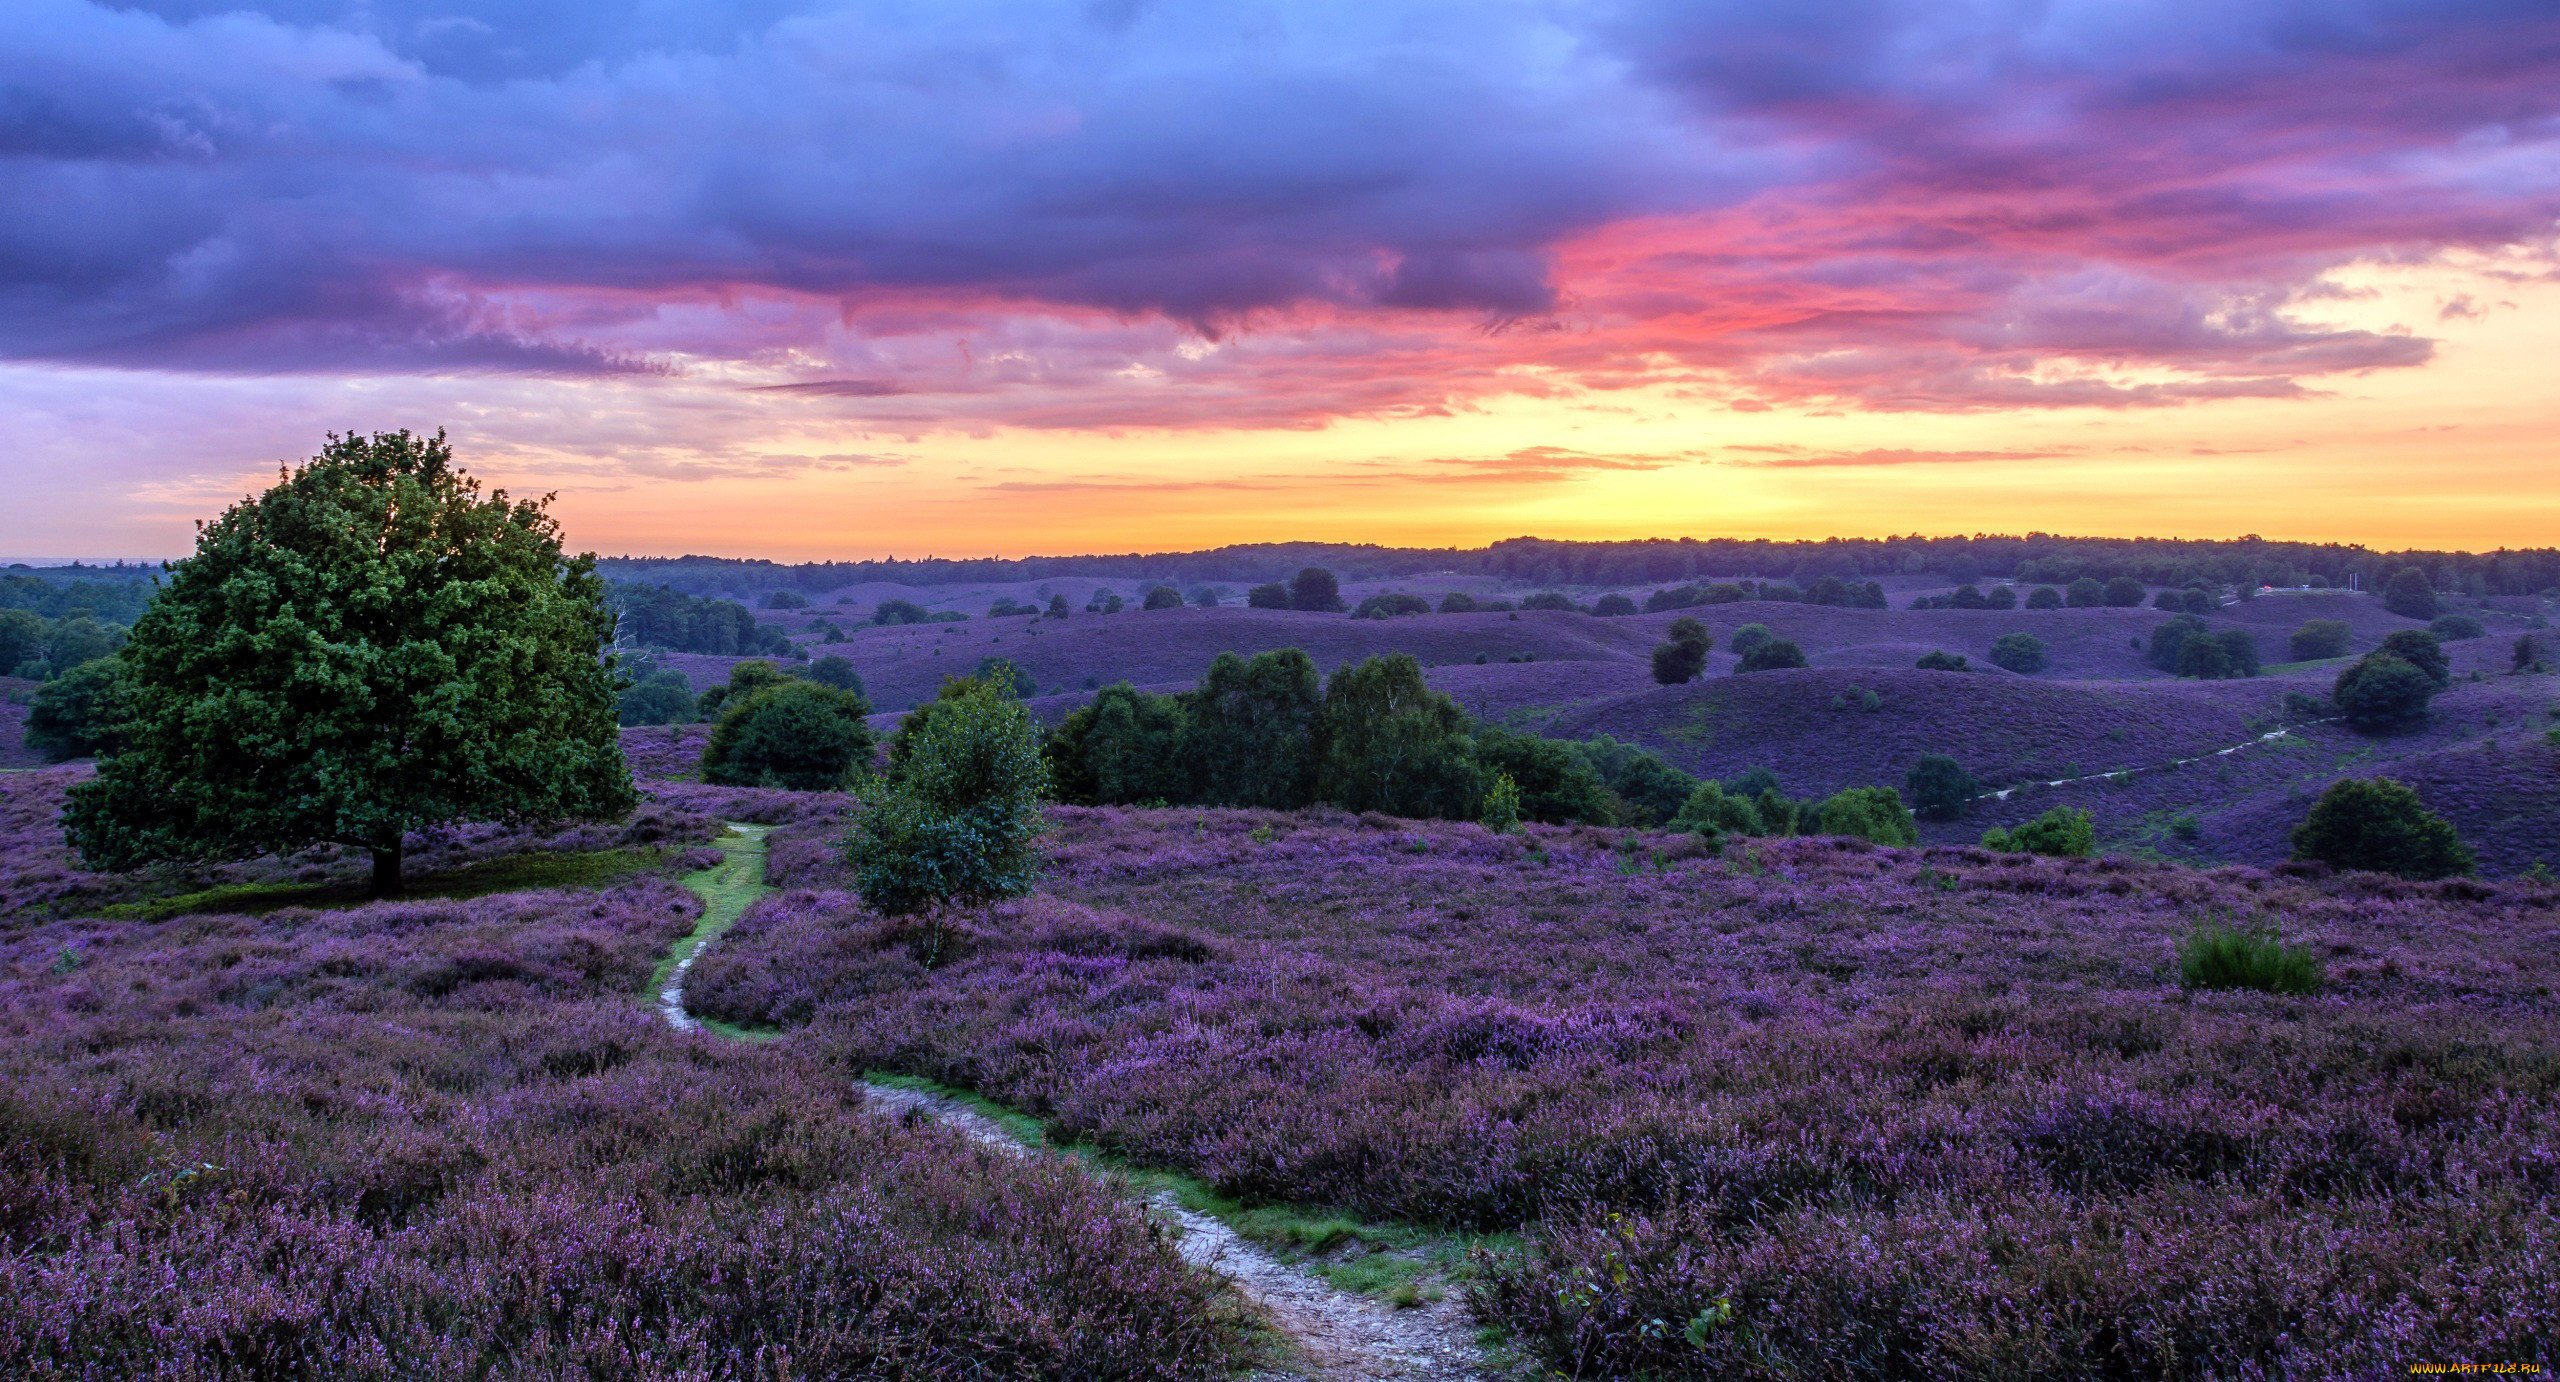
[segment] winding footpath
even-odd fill
[[[1141,1200],[1148,1210],[1178,1230],[1174,1245],[1187,1263],[1223,1277],[1291,1341],[1295,1355],[1287,1369],[1257,1373],[1260,1382],[1434,1382],[1502,1376],[1475,1340],[1474,1328],[1455,1297],[1401,1311],[1335,1286],[1286,1263],[1214,1217],[1186,1208],[1168,1191],[1155,1191]],[[731,822],[718,842],[724,861],[684,879],[705,905],[695,930],[676,944],[658,986],[657,1005],[666,1022],[681,1032],[706,1029],[685,1007],[684,984],[694,960],[763,894],[767,826]],[[865,1083],[861,1090],[872,1107],[888,1115],[925,1115],[962,1136],[1008,1155],[1031,1158],[1042,1151],[1015,1138],[1003,1125],[959,1100],[929,1091]]]
[[[2018,783],[2011,786],[1977,794],[1968,800],[2005,800],[2014,792],[2031,788],[2054,788],[2172,770],[2219,757],[2233,755],[2249,748],[2273,743],[2290,737],[2296,730],[2334,722],[2342,717],[2332,716],[2282,727],[2241,742],[2203,754],[2157,763],[2059,779]]]

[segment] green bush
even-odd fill
[[[1916,659],[1915,669],[1954,672],[1966,672],[1970,670],[1968,659],[1962,655],[1940,650],[1934,650]]]
[[[840,790],[869,768],[877,741],[866,720],[870,708],[861,696],[797,679],[791,679],[729,698],[709,738],[702,761],[702,780],[712,784],[810,791]]]
[[[1520,813],[1533,820],[1549,823],[1613,824],[1617,816],[1616,801],[1586,757],[1571,743],[1484,725],[1474,734],[1474,758],[1488,781],[1497,776],[1512,781]]]
[[[1291,581],[1288,588],[1290,607],[1301,611],[1330,612],[1342,610],[1346,606],[1340,596],[1338,580],[1330,570],[1313,566],[1302,569]]]
[[[2134,608],[2142,605],[2145,589],[2142,582],[2130,577],[2119,576],[2109,580],[2103,585],[2101,598],[2105,606],[2113,608]]]
[[[114,752],[122,743],[122,724],[127,714],[130,686],[121,659],[106,657],[85,662],[46,682],[35,694],[24,728],[26,746],[53,762]]]
[[[803,673],[806,678],[821,685],[862,695],[865,687],[851,661],[841,655],[830,654],[812,661]]]
[[[1498,834],[1508,834],[1518,829],[1522,817],[1520,793],[1516,784],[1508,774],[1496,771],[1487,787],[1479,820],[1489,829]]]
[[[1428,601],[1418,596],[1400,593],[1386,593],[1366,597],[1354,611],[1354,618],[1381,619],[1428,614],[1432,608]]]
[[[2099,580],[2089,577],[2083,577],[2069,582],[2065,592],[2065,603],[2071,608],[2094,608],[2103,605],[2105,596],[2105,587]]]
[[[1092,702],[1069,713],[1043,744],[1043,758],[1059,800],[1082,805],[1116,805],[1187,802],[1193,798],[1192,769],[1197,762],[1182,750],[1190,729],[1187,710],[1179,698],[1140,692],[1124,681],[1102,688]]]
[[[697,701],[685,676],[671,669],[653,672],[621,690],[617,698],[617,721],[623,727],[664,725],[693,721],[697,716]]]
[[[1703,672],[1712,643],[1711,635],[1704,625],[1694,618],[1683,616],[1672,621],[1668,628],[1666,640],[1654,649],[1651,660],[1652,675],[1659,685],[1683,684],[1693,680]]]
[[[1421,818],[1466,819],[1474,818],[1483,789],[1469,737],[1469,717],[1452,699],[1426,686],[1418,661],[1400,652],[1341,667],[1331,676],[1317,723],[1316,795],[1345,809]]]
[[[2323,862],[2338,868],[2390,873],[2412,879],[2433,879],[2471,872],[2476,861],[2448,821],[2426,809],[2413,790],[2390,778],[2345,779],[2329,786],[2291,837],[2295,859]]]
[[[2042,671],[2047,666],[2047,646],[2043,641],[2026,632],[2010,632],[1995,639],[1989,651],[1989,659],[1993,664],[2013,673],[2029,675]]]
[[[1602,596],[1594,602],[1591,612],[1596,616],[1607,617],[1621,617],[1638,613],[1638,606],[1632,598],[1620,593],[1611,593]]]
[[[2383,588],[2383,604],[2390,612],[2414,619],[2432,619],[2437,612],[2436,594],[2425,572],[2415,566],[2402,568],[2391,576]]]
[[[2321,660],[2345,655],[2351,648],[2352,629],[2345,621],[2330,619],[2315,619],[2305,623],[2290,636],[2288,650],[2293,661]]]
[[[1884,845],[1907,846],[1917,842],[1917,829],[1911,813],[1897,792],[1885,787],[1855,787],[1844,789],[1821,802],[1813,814],[1817,833],[1862,838]]]
[[[989,655],[978,663],[973,678],[1017,699],[1026,699],[1037,694],[1036,684],[1028,673],[1008,659]]]
[[[2251,990],[2279,994],[2302,995],[2318,992],[2324,985],[2324,966],[2316,953],[2308,947],[2288,945],[2270,931],[2240,929],[2218,921],[2197,926],[2177,947],[2182,985],[2190,989]]]
[[[1923,819],[1946,821],[1957,819],[1980,790],[1980,783],[1951,756],[1933,753],[1922,756],[1907,776],[1906,784],[1917,814]]]
[[[1185,602],[1179,592],[1169,586],[1159,584],[1151,587],[1145,592],[1141,602],[1142,610],[1151,611],[1182,608]]]
[[[1648,826],[1663,824],[1674,818],[1698,786],[1697,779],[1665,762],[1659,755],[1603,734],[1575,744],[1610,791],[1619,798],[1625,824]]]
[[[1670,821],[1671,828],[1714,838],[1729,834],[1749,836],[1764,833],[1761,816],[1750,797],[1730,794],[1718,782],[1700,782]]]
[[[2039,586],[2030,592],[2025,601],[2025,607],[2030,610],[2046,610],[2062,608],[2065,602],[2062,592],[2050,586]]]
[[[1254,586],[1248,590],[1247,603],[1249,608],[1286,610],[1292,608],[1289,586],[1273,582]]]
[[[2418,667],[2390,653],[2379,651],[2369,654],[2341,672],[2331,692],[2340,711],[2351,727],[2370,732],[2386,731],[2424,720],[2438,684]]]
[[[2095,831],[2091,814],[2082,808],[2057,806],[2011,830],[1993,829],[1983,836],[1984,847],[2005,852],[2028,853],[2056,857],[2089,857],[2095,853]]]
[[[1754,647],[1741,658],[1738,671],[1746,673],[1777,669],[1800,668],[1807,666],[1805,655],[1798,645],[1788,640],[1771,639]]]
[[[2449,661],[2438,639],[2432,632],[2420,630],[2401,630],[2386,636],[2376,651],[2397,657],[2422,670],[2439,689],[2449,686],[2451,679]]]
[[[2442,641],[2456,641],[2484,637],[2488,631],[2480,619],[2466,614],[2453,613],[2440,615],[2431,622],[2429,631]]]
[[[938,911],[947,905],[976,906],[1029,891],[1041,871],[1036,842],[1043,829],[1042,798],[1048,786],[1034,721],[1018,700],[972,678],[947,682],[908,740],[899,763],[884,786],[874,792],[843,844],[863,900],[886,915],[899,916]]]

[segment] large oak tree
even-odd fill
[[[121,655],[129,681],[121,748],[101,760],[97,779],[74,789],[65,819],[73,843],[94,867],[125,868],[156,861],[236,858],[330,843],[371,852],[376,893],[399,889],[403,834],[441,822],[618,819],[635,800],[616,734],[615,671],[600,657],[612,625],[591,555],[567,556],[546,503],[487,493],[455,466],[446,439],[399,432],[331,438],[323,453],[201,528],[194,557],[177,563]]]

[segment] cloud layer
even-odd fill
[[[2424,335],[2319,324],[2332,270],[2551,241],[2560,211],[2560,12],[2546,0],[1620,0],[1616,3],[1236,4],[600,0],[579,7],[496,0],[13,0],[0,33],[0,359],[221,374],[677,375],[880,428],[1287,426],[1445,410],[1500,394],[1590,394],[1666,384],[1722,404],[1943,412],[2306,396],[2334,377],[2427,363]]]

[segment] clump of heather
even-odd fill
[[[2227,1371],[2233,1375],[2356,1375],[2441,1357],[2554,1360],[2547,1284],[2560,1242],[2548,1195],[2560,1181],[2560,893],[2536,883],[2414,882],[2303,871],[2218,870],[1812,839],[1740,841],[1714,853],[1685,838],[1528,825],[1519,833],[1333,813],[1061,810],[1044,891],[978,914],[928,971],[897,929],[821,878],[764,901],[695,968],[696,1005],[736,1021],[795,1025],[846,1069],[889,1067],[976,1089],[1042,1117],[1052,1134],[1198,1174],[1239,1198],[1342,1206],[1376,1217],[1525,1233],[1526,1251],[1485,1261],[1475,1304],[1568,1375],[1992,1375]],[[2186,989],[2178,952],[2196,917],[2220,915],[2314,948],[2328,978],[2318,995]]]
[[[749,1047],[670,1032],[640,997],[655,963],[699,915],[696,900],[667,877],[639,876],[612,888],[133,923],[30,921],[0,935],[0,1373],[12,1376],[585,1376],[1212,1377],[1230,1370],[1233,1333],[1223,1300],[1138,1213],[1072,1167],[994,1156],[932,1127],[905,1127],[868,1111],[842,1072],[786,1047]]]

